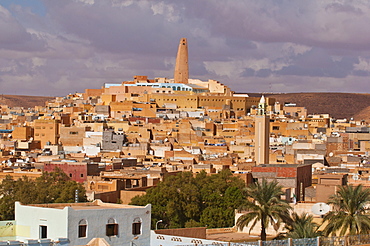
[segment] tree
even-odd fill
[[[79,201],[82,202],[87,201],[83,185],[74,181],[70,180],[68,176],[64,172],[57,168],[54,172],[45,172],[39,177],[34,180],[29,179],[25,176],[15,181],[9,174],[1,183],[0,186],[0,220],[14,220],[14,205],[16,201],[18,201],[23,204],[59,203],[75,202],[75,190],[78,190]]]
[[[5,179],[1,182],[0,187],[0,197],[1,195],[0,202],[0,219],[3,220],[12,220],[14,217],[14,209],[15,203],[14,205],[15,199],[15,181],[10,177],[12,176],[7,175]]]
[[[267,180],[263,179],[261,183],[258,182],[246,188],[247,199],[241,209],[247,210],[247,212],[238,218],[236,225],[241,229],[250,224],[250,232],[259,221],[261,224],[261,240],[266,241],[266,229],[270,224],[274,226],[275,230],[279,228],[281,222],[287,222],[290,220],[289,213],[292,208],[290,206],[287,202],[282,200],[279,196],[283,195],[282,186],[278,185],[277,181],[268,182]]]
[[[33,202],[34,203],[69,203],[75,201],[75,190],[78,190],[78,198],[79,202],[87,201],[85,194],[85,189],[81,183],[76,182],[71,180],[61,169],[57,168],[52,172],[44,172],[41,176],[37,178],[35,183],[37,190],[41,190],[45,192],[37,192],[37,195]]]
[[[208,176],[204,171],[195,176],[189,172],[180,173],[174,176],[169,176],[155,188],[149,189],[145,195],[134,197],[130,203],[134,205],[141,205],[152,204],[152,228],[154,228],[157,221],[162,220],[161,226],[165,226],[169,228],[179,228],[197,226],[206,226],[211,228],[232,226],[234,222],[234,210],[240,206],[245,199],[242,190],[245,185],[241,179],[233,176],[230,170],[225,170],[220,173]]]
[[[321,231],[318,231],[319,226],[317,223],[313,222],[313,216],[306,213],[298,214],[294,212],[291,215],[291,220],[285,225],[285,229],[289,232],[285,233],[284,232],[285,236],[283,237],[288,238],[298,239],[301,238],[313,238],[317,237],[321,235]]]
[[[362,185],[357,186],[344,186],[338,187],[339,189],[336,194],[330,197],[328,204],[332,204],[332,210],[324,216],[323,222],[329,222],[324,229],[323,232],[325,236],[334,235],[339,231],[339,235],[341,236],[349,234],[350,235],[361,234],[368,234],[370,231],[370,219],[368,214],[366,214],[366,207],[370,201],[370,189],[366,188],[364,189]]]

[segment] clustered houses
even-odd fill
[[[133,80],[120,83],[106,83],[99,89],[86,89],[84,93],[75,93],[49,101],[45,105],[27,109],[21,108],[11,108],[5,105],[0,105],[0,160],[2,164],[1,178],[10,175],[17,177],[27,175],[34,178],[40,175],[42,170],[51,171],[60,167],[71,179],[85,184],[90,199],[98,198],[106,202],[129,202],[132,196],[144,193],[146,188],[153,186],[168,176],[185,171],[215,173],[223,169],[229,169],[249,182],[253,179],[285,177],[294,179],[294,185],[281,182],[287,189],[287,199],[295,198],[299,201],[324,201],[336,183],[319,179],[322,174],[348,175],[338,183],[370,183],[368,152],[370,148],[370,129],[365,123],[348,120],[333,120],[328,114],[308,115],[307,110],[292,103],[277,102],[274,98],[256,97],[236,93],[218,81],[189,79],[187,61],[187,39],[181,39],[176,64],[174,79],[160,78],[150,79],[146,76],[134,76]],[[279,165],[271,172],[272,164]],[[304,177],[295,178],[300,173],[304,173]],[[322,191],[318,197],[316,188]],[[278,172],[289,172],[288,176]],[[312,173],[306,171],[312,166]]]
[[[25,175],[36,177],[43,171],[52,171],[58,167],[74,180],[85,183],[91,199],[98,198],[108,202],[129,201],[133,195],[143,193],[146,187],[153,186],[168,175],[183,171],[215,173],[226,168],[230,169],[235,173],[256,172],[251,168],[259,164],[313,165],[313,188],[310,182],[299,183],[292,188],[291,197],[299,192],[298,200],[316,201],[315,188],[320,176],[325,173],[335,174],[348,173],[348,183],[368,182],[369,178],[368,158],[367,154],[370,147],[370,129],[361,122],[332,120],[329,115],[307,115],[305,108],[289,104],[285,105],[277,102],[272,98],[263,99],[269,121],[268,129],[261,129],[269,134],[268,163],[256,163],[256,120],[260,98],[236,94],[217,81],[201,81],[189,79],[188,83],[175,83],[171,80],[160,78],[148,80],[146,76],[135,76],[133,81],[127,81],[120,84],[106,84],[100,89],[86,89],[85,93],[73,94],[47,102],[45,106],[32,109],[10,108],[1,104],[0,135],[2,171],[0,177],[4,178],[8,174],[18,177]],[[263,165],[258,169],[258,173],[263,172]],[[256,173],[253,178],[264,177]],[[302,196],[310,194],[309,198]]]

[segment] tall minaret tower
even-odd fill
[[[270,117],[266,115],[266,102],[264,97],[263,94],[258,105],[257,114],[255,117],[255,160],[257,165],[262,164],[269,164],[269,138],[270,132],[269,125]]]
[[[183,37],[180,41],[177,54],[174,75],[174,82],[177,83],[183,83],[187,84],[188,82],[189,77],[188,58],[188,54],[187,39]]]

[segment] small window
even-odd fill
[[[114,236],[118,235],[118,225],[115,221],[115,220],[111,218],[112,219],[109,219],[107,224],[106,227],[106,235],[109,236]]]
[[[82,219],[83,220],[80,220],[78,227],[78,236],[79,238],[83,238],[87,236],[87,224],[86,220]]]
[[[71,174],[70,172],[69,177],[72,177],[72,173]]]
[[[81,173],[80,176],[82,179],[84,176],[84,174]]]
[[[47,226],[43,225],[40,225],[40,238],[42,239],[47,238]]]
[[[139,218],[135,218],[132,225],[132,234],[135,235],[140,235],[141,233],[141,219]]]

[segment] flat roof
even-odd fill
[[[255,166],[258,167],[296,167],[309,166],[313,164],[310,163],[306,163],[308,164],[262,164]]]
[[[39,204],[35,204],[23,205],[26,206],[30,206],[47,208],[62,209],[69,207],[73,208],[75,210],[86,210],[107,209],[112,209],[133,208],[142,208],[145,206],[137,206],[133,205],[123,204],[105,203],[100,200],[94,200],[93,202],[79,203],[57,203]]]

